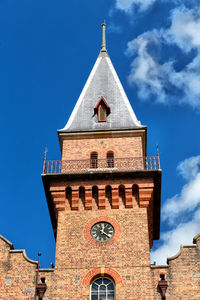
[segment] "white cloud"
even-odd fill
[[[200,172],[200,155],[192,157],[186,159],[178,164],[177,169],[177,170],[181,176],[187,180],[190,180],[195,178]]]
[[[196,33],[200,31],[200,10],[192,9],[191,10],[187,9],[183,6],[182,6],[173,10],[171,16],[171,26],[167,29],[163,28],[144,33],[128,43],[126,53],[130,56],[134,56],[133,62],[131,64],[131,68],[128,79],[131,84],[135,84],[138,88],[138,94],[140,98],[145,99],[152,97],[155,102],[168,103],[172,101],[181,104],[186,104],[194,108],[200,109],[200,36]],[[166,47],[166,45],[169,47],[176,45],[183,53],[188,54],[191,50],[195,51],[194,56],[189,63],[186,63],[178,72],[175,67],[175,63],[179,61],[180,55],[176,60],[174,57],[162,63],[159,62],[158,58],[159,54],[153,54],[151,49],[158,50],[162,47]]]
[[[200,47],[200,35],[196,33],[200,31],[200,10],[193,9],[189,10],[184,6],[180,6],[172,11],[171,20],[171,27],[166,32],[166,33],[165,37],[169,44],[174,43],[179,47],[185,52],[188,52],[192,50]]]
[[[128,79],[130,83],[138,85],[139,89],[139,96],[144,99],[148,98],[150,93],[151,94],[155,95],[158,102],[166,102],[165,87],[165,82],[168,78],[168,74],[170,73],[172,63],[170,62],[162,65],[158,63],[154,57],[149,53],[148,48],[149,46],[154,45],[159,47],[160,34],[157,30],[153,30],[155,31],[145,33],[132,41],[128,43],[126,54],[131,55],[137,54],[137,57],[133,61],[131,65],[131,70]]]
[[[133,9],[137,7],[138,8],[140,12],[142,12],[148,9],[156,0],[116,0],[116,8],[124,11],[129,13],[133,11]]]
[[[151,255],[152,259],[157,261],[157,264],[162,264],[166,263],[166,258],[176,254],[180,248],[180,244],[186,244],[191,243],[194,236],[200,232],[200,164],[200,156],[196,156],[187,159],[178,164],[177,170],[179,174],[188,181],[183,187],[179,195],[176,195],[171,198],[167,200],[163,207],[163,211],[161,220],[168,223],[169,226],[173,226],[174,228],[165,233],[161,234],[161,238],[162,244],[157,250],[152,251]],[[186,221],[189,213],[190,211],[190,221]]]
[[[174,196],[166,201],[163,207],[162,220],[164,221],[168,220],[169,224],[174,224],[176,218],[186,212],[191,212],[200,205],[200,156],[196,156],[184,160],[178,165],[177,170],[188,182],[184,185],[180,194]]]
[[[200,203],[200,173],[198,173],[196,177],[183,187],[182,191],[181,191],[180,195],[176,195],[173,197],[167,200],[163,207],[163,212],[162,217],[163,221],[164,221],[168,220],[169,224],[173,224],[177,221],[176,218],[187,211],[187,213],[193,211]]]
[[[193,4],[195,5],[196,0],[116,0],[116,2],[115,7],[120,10],[125,12],[126,13],[133,13],[135,9],[136,8],[137,8],[139,12],[143,12],[149,9],[154,3],[159,2],[168,2],[176,4],[174,5],[179,5],[185,3]]]
[[[166,264],[166,259],[174,255],[179,251],[180,247],[180,245],[188,244],[192,244],[192,240],[194,236],[200,232],[200,209],[198,209],[194,215],[191,221],[185,223],[179,224],[176,228],[161,235],[161,239],[163,243],[161,247],[160,247],[156,250],[152,251],[151,255],[151,259],[152,261],[156,261],[156,264],[159,265]]]

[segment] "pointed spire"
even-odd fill
[[[105,33],[106,27],[105,20],[104,23],[100,26],[102,26],[102,41],[101,52],[107,52],[106,47],[106,40]]]
[[[132,108],[110,59],[106,49],[105,28],[106,26],[105,21],[102,25],[102,44],[100,52],[95,64],[84,87],[71,115],[65,127],[59,130],[58,133],[71,132],[83,132],[92,131],[134,129],[142,128],[143,126],[138,120]],[[102,98],[106,101],[109,108],[108,122],[98,122],[96,110],[98,102]],[[95,113],[93,112],[95,107]]]

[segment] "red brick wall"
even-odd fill
[[[34,300],[35,288],[36,263],[29,260],[26,256],[25,252],[22,250],[11,250],[10,245],[1,238],[0,239],[0,299],[3,300]]]
[[[153,289],[151,288],[150,261],[148,215],[147,210],[148,202],[153,201],[152,196],[153,187],[154,187],[153,179],[136,179],[131,178],[92,180],[83,179],[70,181],[64,180],[56,182],[52,182],[50,189],[54,203],[58,211],[57,243],[56,248],[55,276],[57,284],[55,288],[56,294],[65,299],[89,299],[90,289],[90,283],[94,276],[98,275],[98,269],[100,276],[103,269],[104,274],[113,278],[116,283],[116,287],[117,299],[153,299]],[[96,242],[89,233],[94,222],[107,221],[111,223],[115,229],[115,233],[110,241],[102,243]],[[115,207],[105,196],[105,188],[109,184],[112,188],[112,201],[114,200]],[[72,188],[72,203],[76,206],[72,207],[69,200],[65,199],[65,190],[68,185]],[[99,189],[99,199],[97,202],[92,197],[92,186],[97,186]],[[135,195],[132,195],[132,187],[135,183],[139,186],[140,202]],[[79,199],[79,186],[85,187],[85,203]],[[125,197],[124,202],[119,193],[119,186],[124,184],[125,190]],[[85,208],[86,200],[91,202],[90,210]],[[99,206],[99,200],[104,201],[104,205]],[[129,199],[128,206],[126,204],[127,199]],[[143,189],[146,192],[142,194]]]
[[[117,273],[121,279],[116,286],[117,299],[152,299],[152,289],[149,289],[150,285],[150,276],[149,243],[146,208],[141,208],[135,203],[133,209],[124,209],[123,212],[119,209],[94,210],[88,211],[75,211],[67,210],[59,212],[58,221],[58,229],[56,255],[55,274],[59,283],[57,287],[57,293],[65,299],[89,299],[89,294],[90,290],[89,285],[90,281],[86,280],[88,273],[99,268],[103,267],[106,275],[106,268],[110,268],[112,272],[107,275]],[[116,231],[117,238],[110,242],[90,242],[90,229],[96,218],[96,222],[107,220],[113,225]]]
[[[147,209],[150,201],[153,201],[152,194],[154,184],[152,179],[123,178],[116,180],[111,178],[96,180],[88,180],[83,177],[78,180],[51,182],[50,190],[52,198],[58,213],[57,242],[56,249],[55,275],[57,279],[56,293],[64,299],[79,299],[88,300],[90,293],[90,283],[94,276],[104,274],[112,277],[116,284],[116,289],[117,299],[152,299],[153,291],[150,287],[151,283],[150,268],[150,258],[148,214]],[[143,142],[144,132],[142,133],[131,133],[131,136],[108,136],[84,138],[78,135],[70,139],[63,140],[62,155],[62,160],[90,159],[91,152],[96,151],[98,154],[98,159],[105,159],[108,151],[114,151],[114,158],[142,157],[145,155]],[[93,223],[106,220],[112,224],[115,230],[115,234],[109,242],[96,242],[91,236],[90,231]],[[112,198],[110,202],[106,196],[105,191],[106,185],[110,185],[112,189]],[[134,184],[138,185],[141,203],[136,196],[132,194],[132,187]],[[97,185],[99,194],[97,202],[92,196],[92,187]],[[67,186],[70,186],[72,190],[71,198],[65,200],[65,191]],[[79,188],[80,186],[85,188],[85,198],[83,202],[79,196]],[[125,197],[123,200],[119,194],[119,185],[123,185],[125,189]]]
[[[165,274],[166,279],[168,286],[166,293],[166,299],[180,300],[181,299],[188,299],[195,300],[200,299],[200,249],[198,243],[196,245],[182,246],[178,254],[173,257],[168,259],[168,266],[165,267],[155,266],[152,267],[152,277],[154,288],[154,299],[161,299],[158,287],[158,282],[160,279],[160,274]]]
[[[89,300],[90,283],[93,277],[99,274],[112,277],[116,283],[116,292],[118,300],[125,299],[156,299],[161,300],[161,294],[157,285],[160,280],[160,274],[164,274],[168,285],[166,293],[166,299],[184,300],[187,299],[195,300],[200,299],[199,289],[200,285],[200,251],[199,247],[200,235],[195,240],[195,245],[187,246],[183,246],[178,254],[168,260],[169,265],[163,266],[150,266],[148,256],[148,250],[145,246],[147,243],[148,238],[143,225],[145,222],[145,210],[128,209],[123,218],[119,215],[119,210],[115,210],[105,218],[105,212],[103,219],[108,218],[108,220],[115,219],[115,222],[119,223],[120,229],[119,239],[109,245],[97,245],[86,243],[87,239],[84,235],[84,230],[88,225],[88,217],[93,216],[94,212],[90,211],[84,216],[81,214],[78,218],[78,212],[74,211],[70,215],[64,211],[59,213],[59,227],[62,231],[59,230],[57,254],[58,256],[55,269],[40,270],[39,277],[45,277],[47,286],[44,299],[58,300],[63,299],[77,300],[81,299],[85,300]],[[0,240],[0,299],[5,300],[34,300],[35,287],[36,263],[28,259],[23,250],[11,250],[11,244],[1,237]],[[98,211],[98,218],[102,216],[102,211]],[[141,239],[146,236],[146,241]],[[134,225],[138,224],[138,228]]]
[[[142,157],[144,156],[142,144],[142,137],[140,136],[126,137],[105,138],[81,139],[72,139],[63,141],[62,156],[62,160],[90,159],[90,153],[94,151],[98,152],[98,159],[105,159],[108,151],[113,151],[116,158],[137,157]]]

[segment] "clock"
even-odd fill
[[[110,223],[106,222],[99,222],[95,224],[94,224],[91,229],[91,235],[95,240],[99,242],[103,242],[107,241],[112,238],[112,237],[114,233],[114,228]]]

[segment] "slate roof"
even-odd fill
[[[65,127],[57,132],[77,132],[111,130],[136,129],[143,127],[137,119],[118,77],[116,72],[108,55],[107,51],[104,47],[101,51],[92,70],[80,96],[68,121]],[[98,115],[94,113],[94,109],[102,96],[110,108],[110,112],[107,118],[106,122],[98,122]]]

